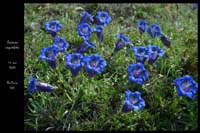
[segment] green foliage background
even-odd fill
[[[80,4],[76,4],[25,4],[24,9],[24,57],[25,61],[24,72],[24,104],[25,108],[24,119],[24,130],[41,130],[45,131],[52,130],[150,130],[196,130],[198,126],[197,120],[198,104],[197,106],[198,94],[193,101],[186,97],[181,97],[177,96],[176,89],[173,80],[189,73],[197,83],[198,76],[198,54],[197,46],[198,42],[197,38],[198,26],[197,10],[192,10],[194,4]],[[77,25],[80,19],[79,11],[82,7],[91,14],[95,15],[97,11],[107,11],[112,19],[111,23],[105,28],[105,37],[103,43],[98,43],[94,32],[90,40],[98,46],[95,50],[90,49],[84,55],[98,53],[107,61],[107,65],[102,74],[97,75],[93,78],[89,78],[86,72],[82,69],[76,78],[72,78],[70,71],[65,66],[65,62],[64,57],[66,53],[73,53],[82,41],[76,30]],[[145,84],[141,86],[134,83],[129,83],[127,76],[127,65],[136,63],[135,57],[130,48],[136,46],[145,46],[148,44],[156,44],[165,50],[165,56],[157,60],[153,66],[149,65],[146,61],[145,66],[149,72],[149,77]],[[39,60],[40,49],[52,45],[52,37],[44,31],[44,22],[57,19],[63,26],[62,30],[56,35],[59,37],[64,37],[70,45],[68,49],[63,53],[59,53],[57,61],[57,67],[55,70],[51,69],[45,61]],[[147,24],[155,23],[161,26],[162,31],[171,39],[171,48],[165,47],[159,38],[152,39],[147,33],[140,35],[137,28],[137,21],[143,18],[149,23]],[[127,113],[121,113],[121,109],[124,101],[126,89],[141,92],[142,96],[146,103],[146,106],[138,112],[134,111]],[[46,82],[57,87],[53,93],[35,92],[31,95],[27,93],[28,79],[29,76],[35,76],[40,81]],[[116,35],[118,31],[130,37],[132,44],[115,53],[113,52],[115,44],[117,41]]]

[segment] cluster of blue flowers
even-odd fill
[[[149,74],[147,69],[145,69],[144,65],[143,65],[146,60],[148,60],[148,64],[152,64],[157,60],[159,56],[163,56],[165,52],[164,51],[163,49],[156,45],[147,45],[147,47],[141,46],[133,47],[132,50],[134,53],[135,54],[137,63],[128,65],[128,78],[129,82],[134,83],[136,83],[140,85],[144,84],[144,83],[147,79]],[[141,93],[137,91],[136,92],[132,92],[129,90],[125,91],[126,95],[123,108],[122,107],[122,112],[129,112],[134,109],[137,111],[138,111],[145,106],[145,102],[141,97]],[[117,40],[114,51],[118,51],[123,48],[126,44],[131,44],[131,43],[130,39],[126,36],[120,33],[118,33],[117,36],[118,42]],[[139,28],[141,33],[145,32],[146,30],[146,23],[145,21],[141,21],[140,26]],[[153,36],[156,36],[160,33],[157,33]]]
[[[85,11],[84,11],[82,12],[81,13],[81,18],[79,23],[77,27],[78,35],[83,38],[83,41],[79,46],[76,51],[78,53],[68,54],[65,56],[66,62],[66,66],[70,69],[72,74],[74,77],[77,76],[77,75],[83,65],[90,78],[91,77],[92,77],[98,73],[102,73],[103,70],[106,65],[107,65],[105,60],[98,54],[88,55],[84,57],[82,56],[84,55],[80,54],[86,52],[88,48],[96,49],[96,45],[90,41],[89,40],[90,36],[91,36],[93,31],[96,31],[97,37],[97,38],[100,42],[103,41],[103,26],[107,26],[110,21],[111,21],[111,17],[109,16],[107,12],[97,12],[96,20],[97,24],[98,25],[94,28],[88,24],[90,23],[88,22],[93,22],[94,20],[92,15]]]
[[[71,72],[74,77],[77,76],[78,73],[82,67],[83,65],[85,69],[89,76],[92,77],[96,75],[98,73],[102,73],[105,66],[107,65],[105,60],[98,54],[86,55],[88,56],[83,57],[83,55],[79,53],[76,53],[72,54],[67,54],[65,57],[66,61],[66,65],[68,69],[69,68]]]
[[[138,24],[138,26],[140,34],[142,34],[146,31],[150,36],[151,37],[153,38],[160,37],[161,40],[165,46],[169,47],[171,43],[169,38],[163,33],[162,34],[161,28],[160,26],[154,23],[148,26],[147,27],[147,22],[144,20],[139,20],[137,24]]]
[[[66,38],[60,37],[56,37],[57,33],[62,27],[62,25],[56,20],[51,20],[53,21],[47,22],[45,23],[45,27],[46,31],[52,35],[53,39],[53,44],[50,46],[46,48],[42,48],[40,51],[40,55],[39,57],[41,60],[45,60],[49,65],[52,68],[56,68],[57,64],[56,63],[56,58],[58,53],[60,52],[64,52],[69,46],[68,42],[64,39]]]
[[[146,47],[142,46],[138,46],[131,48],[134,53],[136,57],[136,64],[132,64],[128,65],[128,76],[129,82],[134,83],[136,83],[140,85],[144,84],[148,77],[148,70],[144,68],[144,63],[147,59],[149,64],[153,64],[158,58],[160,56],[162,57],[165,53],[163,49],[162,50],[159,46],[152,44],[154,45],[147,45]],[[194,97],[196,93],[198,88],[198,84],[194,81],[190,75],[186,75],[183,77],[178,78],[173,82],[176,84],[177,88],[177,92],[179,96],[188,96],[190,99],[194,99]],[[124,104],[121,111],[125,113],[128,112],[132,111],[134,108],[137,112],[138,111],[145,106],[145,101],[141,97],[141,93],[137,91],[133,92],[129,90],[125,91],[126,96],[125,97]],[[147,28],[147,24],[145,20],[139,20],[138,22],[138,26],[140,34],[142,34],[146,31],[152,38],[159,37],[165,46],[169,47],[170,45],[170,41],[161,31],[160,25],[152,24],[148,27]],[[115,51],[119,50],[125,46],[125,44],[129,44],[131,43],[127,37],[123,35],[119,34],[116,36],[118,37],[118,41],[116,45]]]
[[[99,42],[102,42],[104,37],[103,31],[105,26],[106,26],[110,23],[111,19],[107,12],[101,11],[97,12],[96,19],[96,25],[94,29],[89,23],[94,21],[93,16],[84,10],[81,14],[81,18],[79,23],[77,27],[78,34],[83,40],[83,41],[76,50],[76,53],[67,54],[65,55],[66,67],[70,70],[73,77],[76,77],[81,69],[83,67],[90,77],[92,77],[103,72],[104,69],[107,64],[105,60],[98,54],[94,54],[83,56],[82,53],[86,52],[88,48],[96,49],[96,45],[89,41],[93,31],[96,31],[96,35]],[[129,64],[127,69],[128,71],[128,79],[130,83],[136,83],[143,86],[149,75],[148,70],[144,66],[145,61],[147,60],[149,64],[153,64],[158,58],[160,55],[161,57],[165,54],[164,50],[157,45],[152,44],[151,46],[150,44],[145,47],[143,46],[136,46],[131,49],[136,57],[136,64]],[[51,68],[56,68],[56,57],[59,52],[64,52],[69,46],[68,42],[62,37],[56,37],[57,33],[63,26],[56,20],[45,23],[45,28],[47,32],[53,37],[53,44],[46,48],[41,49],[39,58],[46,61]],[[186,75],[177,79],[173,80],[177,87],[177,92],[179,96],[187,96],[193,100],[198,88],[198,84],[194,81],[190,75]],[[141,93],[137,91],[133,92],[129,90],[126,90],[124,104],[121,111],[125,113],[134,110],[138,111],[145,106],[145,102],[143,98],[141,98]],[[147,32],[152,38],[159,37],[165,46],[170,46],[170,40],[162,33],[159,25],[153,24],[147,26],[146,20],[138,20],[138,26],[140,34]],[[50,92],[56,88],[47,83],[38,82],[36,78],[30,77],[29,79],[28,92],[31,93],[35,91],[39,91]],[[126,45],[131,43],[130,39],[125,35],[118,32],[116,36],[118,39],[114,49],[115,52],[120,50]]]
[[[103,27],[107,26],[110,22],[111,21],[111,17],[109,16],[107,12],[102,11],[98,11],[100,12],[97,12],[96,21],[97,19],[97,24],[96,29],[95,29],[97,33],[96,32],[98,41],[102,42],[104,37],[103,32]]]
[[[84,66],[85,70],[88,74],[91,77],[95,76],[98,73],[102,73],[105,66],[107,65],[105,60],[98,54],[86,55],[88,56],[83,57],[82,53],[87,51],[89,47],[94,49],[97,47],[93,43],[89,41],[89,39],[93,31],[97,31],[97,36],[99,41],[103,41],[103,26],[107,26],[111,19],[107,12],[97,12],[96,21],[97,19],[97,25],[95,29],[95,30],[88,24],[88,20],[89,21],[93,22],[93,16],[85,11],[81,12],[81,18],[78,27],[77,26],[78,35],[83,38],[84,42],[80,44],[76,51],[78,53],[66,54],[65,58],[66,62],[66,67],[70,69],[71,72],[73,77],[76,77],[83,66]],[[53,20],[45,23],[45,28],[46,32],[50,34],[52,36],[53,40],[53,44],[46,48],[41,48],[39,57],[41,60],[45,60],[49,65],[51,68],[55,69],[57,65],[56,62],[57,55],[59,52],[63,52],[69,47],[69,43],[62,37],[55,37],[62,27],[62,23],[61,25],[58,20]],[[37,90],[46,92],[47,91],[49,92],[54,90],[54,87],[46,83],[42,83],[37,81],[36,78],[30,77],[29,80],[28,92],[31,93]]]
[[[147,45],[146,47],[142,46],[138,46],[134,47],[131,49],[134,53],[135,54],[137,63],[128,65],[128,76],[129,82],[134,83],[136,83],[140,85],[144,84],[148,77],[149,76],[148,71],[144,66],[144,63],[147,59],[149,64],[153,64],[158,58],[159,56],[163,56],[165,52],[164,51],[163,49],[156,45]],[[137,91],[133,92],[129,90],[128,90],[124,93],[126,93],[126,98],[125,96],[124,104],[121,111],[125,113],[128,112],[132,111],[134,108],[137,112],[138,111],[145,106],[145,102],[144,99],[141,98],[141,93]],[[155,24],[151,24],[147,29],[147,24],[145,20],[139,20],[138,22],[138,26],[140,34],[142,34],[146,31],[152,38],[158,37],[157,36],[162,38],[163,36],[163,34],[161,32],[160,26],[159,26]],[[116,45],[118,48],[119,49],[124,46],[125,43],[122,42],[124,41],[125,42],[130,43],[129,39],[124,37],[126,39],[121,39],[122,41],[118,41],[117,45]]]
[[[94,29],[90,24],[89,26],[89,22],[93,22],[94,20],[92,15],[85,11],[83,11],[82,13],[81,11],[81,16],[82,16],[79,23],[77,27],[78,35],[83,38],[83,43],[80,44],[76,51],[78,53],[82,53],[86,52],[88,48],[96,49],[96,45],[89,41],[89,39],[92,34],[92,32],[96,31],[97,38],[99,42],[102,42],[104,38],[103,29],[103,27],[109,25],[107,24],[111,21],[111,17],[107,14],[109,13],[102,11],[97,12],[96,20],[96,24],[97,24]]]
[[[107,64],[105,60],[98,54],[86,55],[88,56],[82,57],[84,56],[80,53],[75,53],[71,54],[67,54],[65,57],[66,63],[66,67],[70,69],[71,72],[73,77],[76,77],[83,66],[90,77],[94,77],[98,72],[99,74],[103,72],[104,68]],[[40,91],[46,92],[50,92],[54,90],[54,87],[46,83],[37,82],[36,78],[30,77],[29,81],[28,92],[31,93],[37,90]],[[54,63],[53,65],[55,65]]]
[[[149,64],[153,64],[158,58],[160,56],[162,57],[164,54],[165,53],[164,50],[159,47],[160,46],[154,45],[147,45],[147,47],[141,46],[133,47],[132,50],[134,53],[136,57],[136,61],[144,64],[144,63],[147,59]]]
[[[175,79],[174,82],[176,84],[177,88],[177,94],[180,96],[186,96],[190,98],[190,99],[194,99],[196,92],[197,94],[198,87],[198,83],[196,83],[190,75],[185,75],[185,76],[178,78]],[[133,92],[129,90],[128,90],[124,93],[126,94],[124,102],[124,104],[121,111],[125,113],[128,112],[132,111],[134,108],[137,112],[138,111],[145,106],[145,102],[144,99],[141,98],[141,93],[137,91]],[[148,72],[144,67],[142,63],[136,63],[138,64],[130,65],[128,67],[128,78],[130,82],[135,82],[141,85],[142,85],[147,78],[148,76]]]
[[[139,46],[132,48],[136,57],[137,64],[130,64],[128,67],[128,76],[129,82],[134,83],[134,82],[140,85],[144,84],[144,83],[147,79],[149,75],[147,69],[145,69],[144,65],[143,65],[147,58],[149,64],[153,64],[157,59],[159,56],[163,56],[164,55],[164,51],[159,47],[156,45],[147,45],[147,47]],[[127,92],[126,90],[126,95],[123,108],[122,107],[122,112],[128,112],[134,109],[137,111],[138,111],[145,106],[145,102],[141,97],[141,93],[137,91],[135,92],[131,92],[129,89]]]

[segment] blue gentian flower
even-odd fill
[[[138,63],[136,64],[132,64],[128,66],[128,78],[130,82],[135,82],[141,85],[145,82],[148,77],[148,71],[145,69],[143,64],[142,63]]]
[[[158,46],[156,45],[149,45],[147,46],[148,52],[148,60],[149,64],[153,64],[157,59],[159,56],[163,56],[165,52]]]
[[[53,36],[51,37],[55,37],[57,33],[62,27],[62,25],[58,22],[60,21],[55,20],[51,20],[53,21],[47,22],[45,24],[45,30]]]
[[[193,8],[193,10],[198,9],[198,3],[194,3]]]
[[[52,45],[47,48],[43,48],[41,49],[39,58],[43,60],[46,60],[49,65],[53,68],[56,68],[56,59],[57,51],[57,47],[56,47],[53,45]]]
[[[126,96],[125,98],[123,107],[121,111],[124,113],[132,111],[134,108],[136,111],[140,111],[142,107],[143,108],[145,106],[145,102],[144,99],[141,98],[141,93],[137,91],[133,92],[129,90],[128,90],[126,91],[125,92]]]
[[[83,57],[82,54],[78,53],[74,53],[72,54],[67,54],[65,57],[66,61],[66,65],[70,70],[72,74],[73,77],[75,77],[79,74],[78,73],[80,70],[82,66],[82,61]]]
[[[98,54],[93,54],[91,55],[85,56],[84,60],[83,58],[83,64],[84,62],[85,69],[88,73],[90,77],[92,77],[96,74],[98,73],[102,73],[105,66],[107,65],[105,60]]]
[[[97,36],[98,41],[102,42],[104,38],[103,31],[103,26],[99,25],[97,25],[95,29]]]
[[[190,75],[185,75],[185,76],[175,79],[174,82],[176,84],[177,88],[177,92],[179,96],[186,96],[190,98],[190,99],[194,99],[194,97],[197,91],[198,87],[198,85],[193,79]]]
[[[83,38],[85,41],[85,39],[88,40],[92,33],[92,28],[89,24],[85,23],[81,23],[83,24],[79,24],[77,29],[78,31],[79,36]]]
[[[145,61],[148,57],[148,51],[146,47],[140,46],[136,46],[138,47],[133,47],[132,50],[134,53],[136,57],[136,61],[142,63],[146,62]]]
[[[147,32],[152,38],[158,37],[156,36],[160,37],[161,33],[161,29],[159,25],[153,24],[152,24],[148,27]]]
[[[93,21],[93,16],[87,12],[86,11],[82,11],[81,14],[82,17],[79,24],[85,23],[89,23],[87,22],[89,21],[93,22],[94,20]]]
[[[165,35],[162,33],[161,32],[160,38],[162,42],[165,46],[169,47],[171,43],[170,39]]]
[[[137,24],[138,24],[138,26],[140,34],[142,34],[146,31],[147,27],[147,25],[145,24],[147,24],[145,20],[139,20]]]
[[[31,93],[37,90],[36,86],[37,80],[35,78],[31,77],[29,78],[28,87],[28,92]]]
[[[67,49],[69,46],[69,45],[67,41],[63,38],[54,38],[54,43],[53,43],[57,48],[58,52],[64,52],[66,48]]]
[[[88,40],[84,40],[84,42],[80,44],[76,51],[78,53],[82,53],[86,52],[88,48],[96,49],[94,48],[96,48],[95,44],[94,44]]]
[[[103,11],[99,11],[98,13],[97,11],[96,21],[97,19],[97,25],[107,26],[110,21],[111,21],[111,17],[109,16],[107,12]]]
[[[54,87],[47,83],[39,82],[38,82],[36,78],[30,77],[29,79],[28,88],[28,92],[29,94],[35,91],[50,92],[54,90]]]
[[[128,37],[127,37],[124,35],[120,33],[118,33],[117,36],[118,40],[115,47],[114,51],[118,51],[123,48],[126,44],[131,44],[131,42]]]

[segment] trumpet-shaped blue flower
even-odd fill
[[[86,52],[88,48],[96,49],[94,48],[96,48],[95,44],[94,44],[88,40],[84,40],[84,42],[80,44],[76,51],[78,53],[82,53]]]
[[[81,14],[82,18],[81,16],[80,23],[78,24],[87,23],[89,22],[87,21],[89,21],[93,22],[94,20],[93,21],[93,16],[86,11],[82,11]]]
[[[141,85],[145,82],[148,77],[148,71],[145,69],[143,64],[142,63],[138,63],[136,64],[132,64],[128,66],[128,78],[130,82],[135,82]]]
[[[111,17],[109,16],[107,12],[103,11],[99,11],[98,13],[97,11],[96,21],[97,19],[97,25],[107,26],[110,21],[111,21]]]
[[[45,24],[45,30],[53,36],[51,37],[55,37],[57,33],[62,27],[62,25],[58,22],[60,21],[55,20],[51,20],[53,21],[47,22]]]
[[[140,111],[142,107],[143,108],[145,106],[145,102],[144,99],[141,98],[141,93],[137,91],[133,92],[129,90],[128,90],[126,91],[125,92],[126,96],[125,98],[123,107],[121,111],[124,113],[132,111],[134,108],[136,111]]]
[[[57,48],[58,52],[64,52],[66,48],[67,49],[69,46],[69,45],[67,41],[63,38],[54,38],[54,44]]]
[[[118,51],[123,48],[126,44],[131,44],[131,42],[128,37],[127,37],[124,35],[120,33],[118,33],[117,36],[118,40],[115,47],[114,51]]]
[[[85,69],[88,73],[90,77],[92,77],[96,74],[98,73],[102,73],[105,66],[107,65],[105,60],[98,54],[91,54],[93,55],[89,55],[84,58],[83,61],[85,68]]]
[[[134,53],[136,57],[136,61],[142,63],[146,62],[145,61],[148,57],[148,49],[147,51],[146,47],[140,46],[136,46],[138,47],[133,47],[132,50]]]
[[[156,45],[149,45],[147,46],[148,52],[148,60],[149,64],[153,64],[157,59],[159,56],[163,56],[165,52],[158,46]]]
[[[171,43],[170,39],[165,35],[162,33],[161,34],[160,38],[162,42],[165,46],[169,47]]]
[[[103,26],[99,25],[97,25],[95,29],[97,36],[98,41],[102,42],[104,38],[103,31]]]
[[[47,48],[43,48],[41,49],[39,58],[43,60],[46,60],[49,65],[53,68],[56,68],[56,59],[57,51],[57,47],[56,47],[53,45],[52,45]]]
[[[148,27],[147,32],[152,38],[158,37],[156,36],[160,37],[161,33],[161,29],[159,25],[153,24],[152,24]]]
[[[198,87],[198,85],[193,79],[190,75],[185,75],[185,76],[175,79],[174,82],[176,84],[177,88],[177,92],[179,96],[186,96],[190,98],[190,99],[194,99],[194,97],[197,91]]]
[[[194,3],[193,7],[193,11],[195,9],[198,9],[198,3]]]
[[[147,27],[146,22],[145,20],[139,20],[137,24],[138,24],[138,26],[140,34],[142,34],[146,31]]]
[[[79,36],[83,38],[84,40],[88,40],[92,33],[92,27],[87,23],[82,23],[80,24],[79,24],[77,29],[78,31]]]
[[[54,87],[47,83],[39,82],[38,82],[36,78],[31,77],[29,78],[28,87],[28,93],[31,93],[35,91],[50,92],[54,90]]]
[[[78,73],[80,70],[82,66],[82,61],[83,57],[82,54],[78,53],[74,53],[72,54],[67,54],[65,57],[66,61],[66,65],[70,70],[72,74],[73,77],[75,77],[79,74]]]

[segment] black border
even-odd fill
[[[23,3],[18,3],[12,2],[14,3],[3,3],[5,8],[1,8],[1,27],[2,25],[1,32],[1,47],[0,51],[1,55],[1,59],[4,61],[1,61],[2,66],[1,67],[1,75],[3,78],[1,86],[1,90],[3,90],[3,92],[1,92],[1,99],[2,97],[1,104],[1,114],[3,119],[1,119],[1,120],[3,124],[1,130],[18,130],[23,131],[24,125],[23,123],[24,119],[24,106],[23,102],[24,96],[24,36],[24,27],[24,16],[23,11],[24,13]],[[14,45],[19,47],[19,50],[6,50],[4,46],[8,46],[7,43],[8,40],[14,42],[18,42],[18,45]],[[8,67],[8,61],[13,61],[17,62],[16,69],[14,70],[9,70]],[[17,83],[19,84],[15,85],[15,89],[10,89],[8,85],[7,86],[7,81],[12,81]]]

